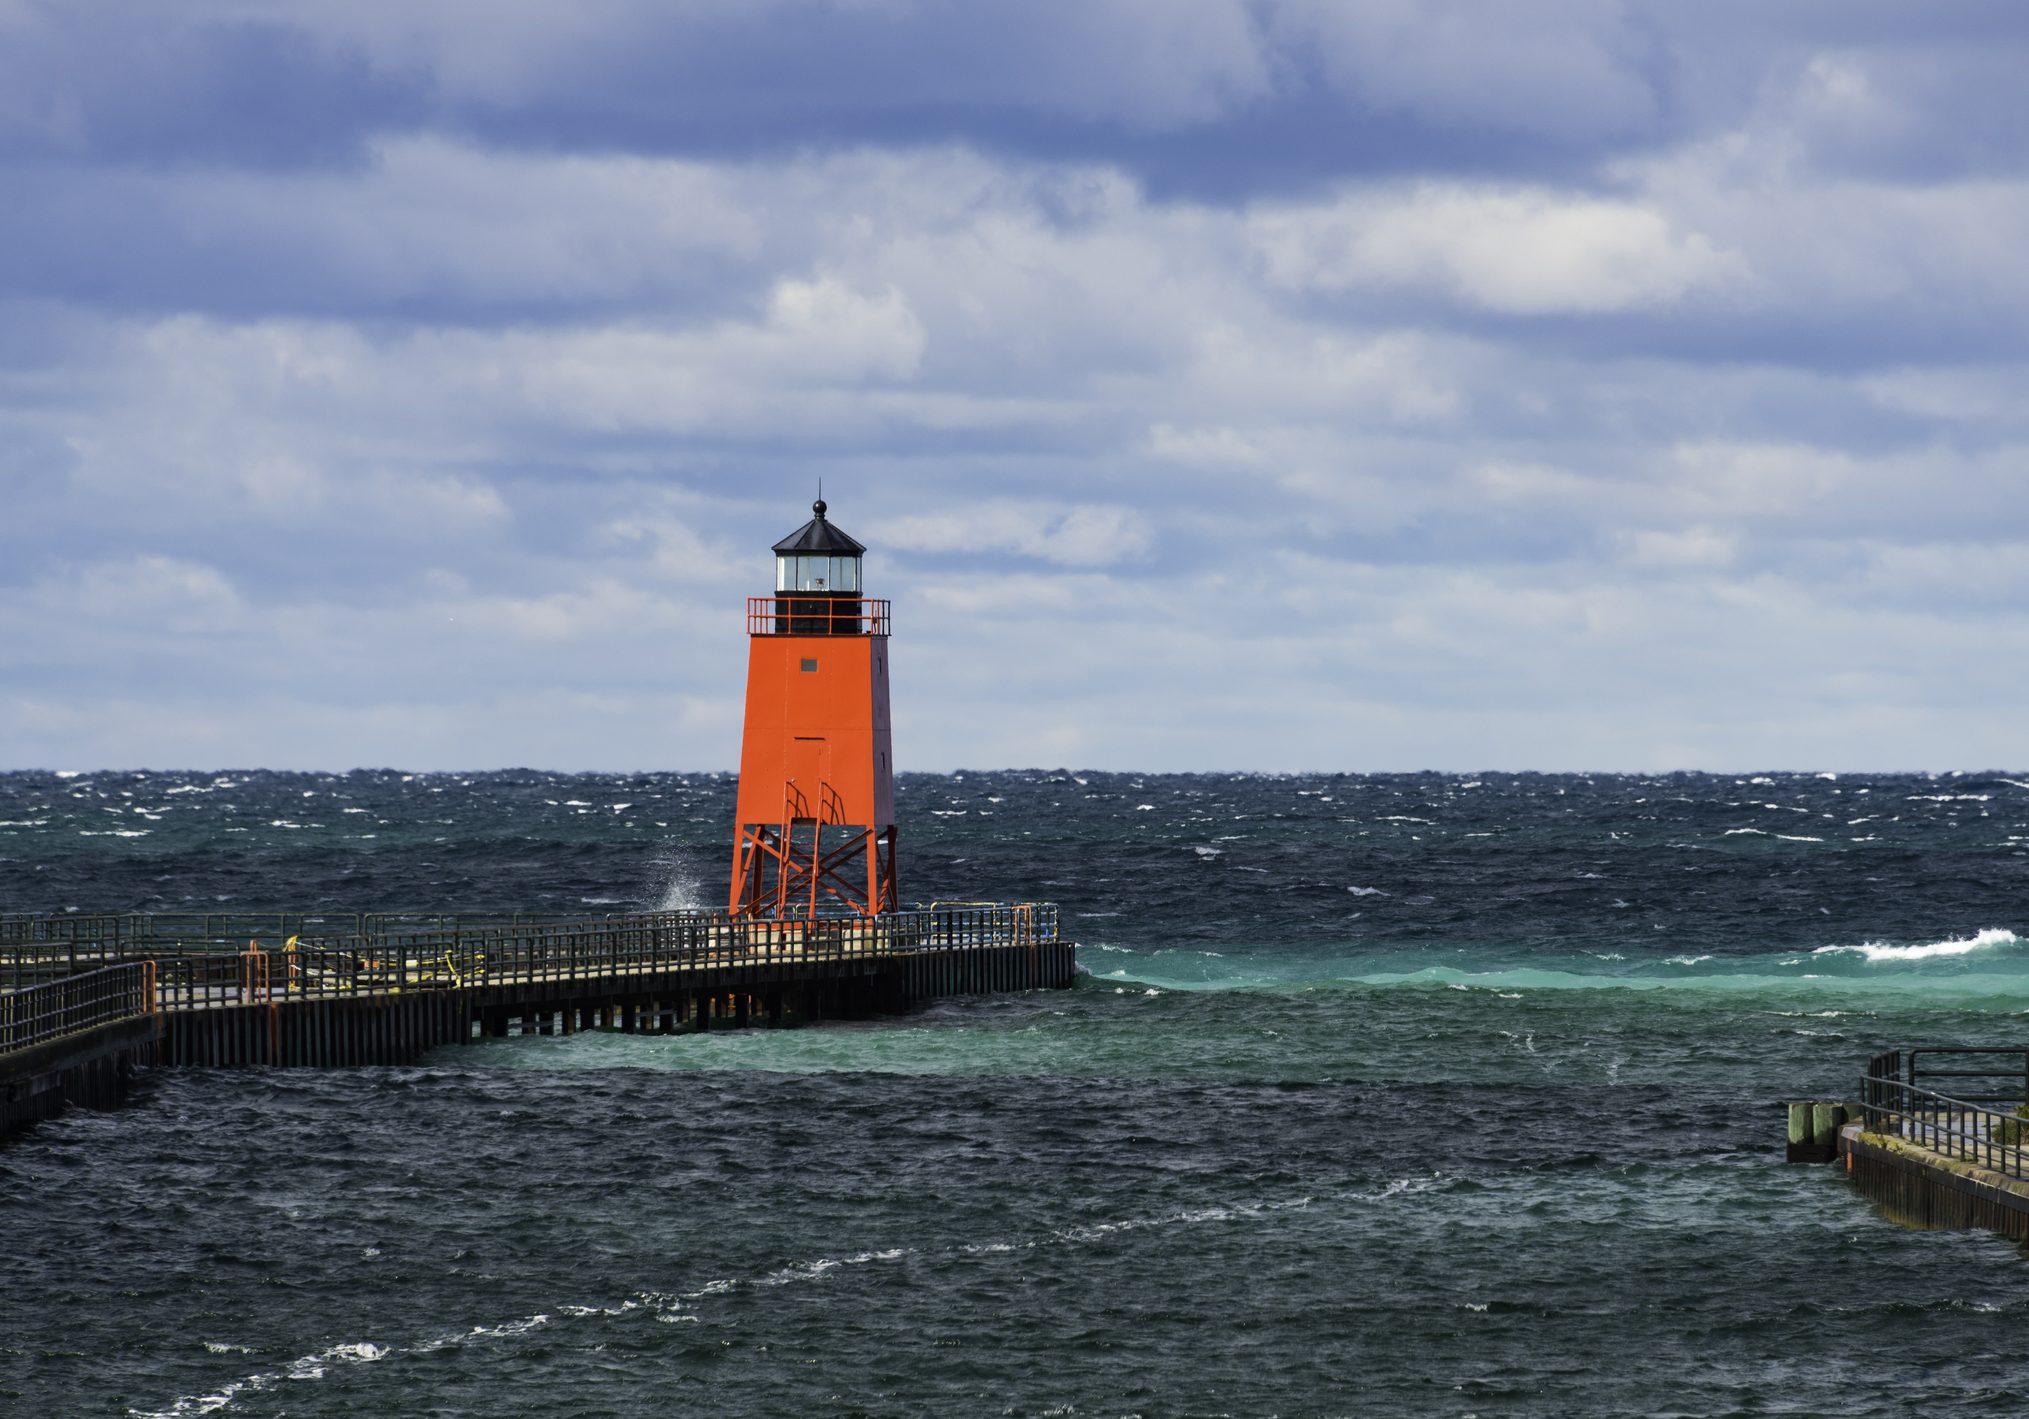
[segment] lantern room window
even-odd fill
[[[858,593],[860,582],[860,557],[851,555],[782,554],[777,557],[777,593],[814,592],[854,595]]]

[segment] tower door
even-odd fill
[[[784,791],[789,810],[784,816],[790,819],[807,819],[822,823],[840,823],[841,805],[835,792],[831,790],[831,752],[828,740],[821,737],[798,736],[791,741],[786,768],[788,780]]]

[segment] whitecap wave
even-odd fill
[[[286,1381],[308,1382],[325,1379],[329,1365],[370,1363],[388,1356],[391,1348],[369,1341],[340,1343],[296,1359],[282,1369],[248,1375],[204,1393],[180,1397],[161,1410],[128,1410],[133,1419],[184,1419],[188,1416],[213,1414],[235,1406],[241,1396],[269,1391]],[[208,1344],[206,1348],[214,1353],[246,1353],[246,1347]]]
[[[1923,960],[1967,955],[1976,952],[2019,944],[2022,939],[2013,931],[2001,928],[1988,928],[1979,931],[1973,937],[1906,946],[1875,942],[1852,945],[1835,945],[1816,948],[1813,954],[1857,954],[1872,962]]]

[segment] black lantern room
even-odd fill
[[[827,521],[827,505],[821,498],[813,504],[814,519],[774,545],[776,557],[777,632],[791,634],[861,634],[861,560],[866,548]]]

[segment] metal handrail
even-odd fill
[[[79,973],[57,981],[0,994],[0,1053],[7,1053],[148,1014],[154,1009],[154,968],[147,962],[136,962]]]
[[[73,974],[72,961],[82,968],[167,955],[239,954],[249,949],[286,952],[290,940],[317,946],[343,941],[461,942],[548,932],[622,932],[686,924],[707,930],[752,925],[754,920],[719,909],[621,913],[595,917],[542,917],[520,914],[323,913],[80,915],[0,918],[0,924],[15,928],[12,942],[0,935],[0,987],[8,970],[46,969],[55,975]],[[1058,910],[1054,904],[969,901],[939,901],[872,917],[846,915],[820,918],[877,935],[905,929],[899,924],[955,909],[1012,919],[1026,912],[1038,913],[1044,940],[1054,936]],[[60,941],[30,939],[25,928],[35,922],[65,923],[69,933]]]
[[[184,1011],[254,1003],[528,984],[605,981],[715,967],[808,964],[990,946],[1031,946],[1060,940],[1059,908],[1048,902],[959,907],[943,905],[870,917],[748,919],[721,912],[657,912],[589,919],[496,921],[481,927],[448,917],[449,925],[327,937],[297,935],[275,948],[254,940],[233,949],[152,950],[147,960],[109,969],[154,971],[154,987],[146,995],[163,1010]],[[15,1000],[103,972],[91,972],[0,996],[0,1000]]]
[[[1878,1077],[1871,1073],[1864,1083],[1863,1124],[1865,1131],[1897,1137],[1929,1151],[1968,1162],[2015,1179],[2029,1179],[2029,1119],[2015,1112],[2007,1112],[1909,1084],[1892,1077]]]
[[[291,937],[325,938],[374,935],[390,930],[417,927],[454,931],[520,923],[528,918],[520,913],[399,912],[214,912],[0,914],[0,991],[41,984],[100,966],[165,954],[241,951],[250,943],[281,948]]]
[[[1957,1084],[1946,1086],[1951,1096],[1970,1103],[2013,1103],[2029,1101],[2029,1045],[1989,1046],[1945,1045],[1915,1045],[1882,1051],[1871,1058],[1867,1078],[1894,1078],[1913,1086],[1922,1086],[1929,1080],[1981,1081],[1993,1087],[2006,1083],[2000,1092],[1974,1093]],[[1947,1065],[1972,1065],[1966,1069]]]
[[[891,631],[891,603],[887,600],[805,593],[785,592],[774,596],[750,597],[746,603],[749,636],[791,635],[888,637]]]

